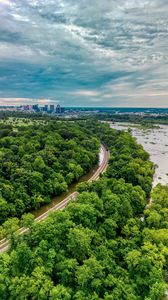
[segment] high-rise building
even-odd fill
[[[33,110],[35,111],[39,111],[39,109],[38,104],[34,104],[32,107]]]
[[[61,108],[59,104],[56,106],[56,112],[57,114],[61,113]]]
[[[51,104],[50,107],[50,111],[53,112],[54,112],[54,105]]]
[[[45,105],[44,107],[44,111],[47,112],[48,110],[48,105]]]
[[[61,107],[61,111],[59,111],[63,114],[65,112],[65,108],[63,107]]]

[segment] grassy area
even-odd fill
[[[36,125],[43,124],[47,124],[48,122],[44,120],[33,120],[26,118],[21,118],[9,117],[6,119],[2,119],[0,120],[0,124],[2,124],[13,125],[14,127],[23,126]]]

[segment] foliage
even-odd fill
[[[80,193],[76,201],[72,203],[63,211],[54,212],[42,223],[34,223],[31,216],[23,217],[23,222],[30,225],[31,231],[22,236],[17,237],[18,241],[13,244],[9,252],[1,256],[0,261],[1,276],[0,281],[0,299],[35,299],[94,300],[160,300],[165,290],[164,274],[167,266],[168,250],[167,240],[165,232],[167,224],[168,195],[167,188],[157,187],[152,194],[153,200],[152,205],[144,210],[146,203],[146,197],[150,190],[153,172],[153,167],[146,153],[128,133],[123,133],[110,129],[103,124],[87,122],[82,124],[84,133],[96,136],[111,149],[111,157],[107,172],[97,182],[83,183],[78,186]],[[34,164],[43,169],[44,165],[40,159]],[[144,221],[142,222],[140,216],[144,211]],[[85,140],[85,145],[89,144],[89,140]],[[70,131],[64,133],[67,137]],[[35,178],[40,175],[35,173]],[[161,234],[161,242],[158,238]],[[36,168],[34,172],[39,172]]]
[[[41,123],[27,126],[4,125],[0,125],[1,132],[0,143],[0,222],[1,224],[10,217],[19,217],[26,212],[38,208],[44,204],[50,202],[51,197],[59,194],[67,190],[69,184],[76,181],[92,167],[96,163],[100,145],[96,137],[91,137],[89,132],[86,131],[80,123],[73,123],[51,121],[46,124]]]

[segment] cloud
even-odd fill
[[[85,0],[54,0],[0,0],[0,96],[10,98],[24,98],[37,99],[50,98],[51,100],[56,98],[68,105],[91,105],[95,101],[100,101],[99,105],[125,105],[127,97],[131,98],[130,105],[143,106],[153,102],[164,105],[168,89],[166,83],[168,76],[168,23],[167,18],[168,4],[167,0],[156,0],[152,1],[144,0],[106,0],[102,1],[96,0],[89,1]]]
[[[0,0],[0,5],[10,5],[10,1],[8,0]]]
[[[87,97],[91,96],[89,97],[94,97],[99,95],[99,93],[95,91],[89,90],[81,90],[73,92],[73,95],[82,96]]]
[[[0,106],[8,105],[9,106],[13,106],[15,105],[19,106],[23,104],[23,105],[30,104],[28,105],[33,105],[34,103],[44,106],[42,105],[49,104],[57,104],[58,102],[58,100],[54,99],[53,100],[49,99],[41,99],[25,98],[0,98]]]

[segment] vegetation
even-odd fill
[[[78,185],[79,195],[77,201],[68,205],[65,210],[53,213],[41,224],[34,223],[31,215],[24,216],[23,223],[31,229],[25,236],[17,236],[15,232],[17,225],[17,219],[6,222],[6,227],[12,239],[12,246],[9,252],[4,254],[0,258],[0,299],[7,300],[37,299],[92,300],[160,300],[165,290],[165,279],[168,257],[168,240],[167,235],[168,221],[168,188],[159,186],[152,192],[153,203],[145,210],[146,198],[150,193],[153,171],[153,165],[149,160],[149,156],[130,134],[110,129],[107,125],[89,122],[82,122],[83,131],[97,137],[108,146],[111,152],[111,157],[107,172],[96,182],[85,182]],[[140,218],[143,213],[144,217]]]
[[[69,184],[78,180],[80,176],[84,174],[97,162],[97,158],[99,151],[100,144],[97,138],[93,137],[83,128],[83,124],[77,123],[71,123],[52,121],[44,125],[43,122],[35,125],[23,126],[0,124],[0,214],[0,222],[1,224],[10,217],[19,217],[26,212],[36,209],[42,205],[51,201],[51,197],[59,194],[67,190]]]
[[[37,113],[33,113],[21,111],[11,111],[5,110],[7,111],[1,111],[0,109],[0,119],[1,123],[10,123],[13,118],[14,122],[22,122],[20,121],[25,120],[28,122],[26,123],[32,123],[30,122],[34,120],[48,121],[54,120],[58,119],[53,115],[43,114],[41,112]]]
[[[95,117],[96,119],[109,121],[116,122],[126,122],[140,124],[143,129],[155,129],[153,128],[159,129],[159,126],[154,124],[163,124],[167,125],[168,123],[168,115],[153,115],[149,114],[141,115],[125,113],[126,114],[117,114],[105,113],[103,114],[99,114],[95,115]]]
[[[168,123],[168,114],[163,114],[165,115],[159,114],[160,115],[148,114],[141,114],[125,113],[117,114],[113,112],[106,112],[100,113],[101,112],[89,115],[85,114],[80,114],[79,113],[78,120],[90,120],[91,118],[94,120],[99,120],[115,122],[120,122],[125,123],[125,122],[134,124],[136,126],[141,128],[145,130],[152,129],[159,129],[159,124],[163,124],[167,125]],[[0,111],[0,122],[6,123],[10,123],[12,119],[17,120],[22,119],[24,124],[29,123],[35,121],[39,122],[40,121],[47,122],[53,120],[59,119],[63,120],[64,116],[59,115],[59,117],[55,115],[44,114],[40,112],[39,113],[35,113],[20,111],[9,111],[5,110],[7,111]],[[74,120],[75,122],[76,120],[76,115],[75,117],[71,116],[70,121]]]

